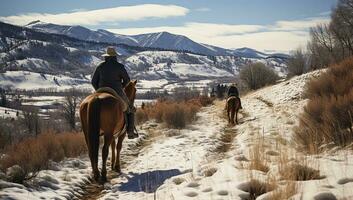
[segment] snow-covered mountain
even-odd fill
[[[168,48],[181,47],[196,48],[201,45],[206,49],[216,50],[218,48],[196,43],[183,36],[179,36],[163,32],[158,34],[141,35],[129,41],[141,41],[141,46],[94,41],[88,38],[106,38],[110,35],[116,37],[110,33],[102,30],[92,31],[83,27],[54,26],[56,31],[41,31],[27,27],[37,24],[44,24],[39,22],[33,23],[25,27],[16,26],[0,22],[0,86],[24,89],[50,87],[65,88],[75,85],[84,85],[89,86],[89,78],[95,67],[102,59],[101,55],[105,50],[106,46],[114,46],[119,54],[119,62],[125,64],[131,77],[141,80],[139,86],[146,89],[172,89],[173,87],[187,84],[192,87],[205,86],[211,82],[224,81],[233,79],[242,67],[251,62],[262,62],[274,69],[281,75],[286,74],[286,66],[283,58],[269,57],[260,52],[254,53],[249,49],[238,50],[237,55],[208,55],[191,53],[193,49],[180,51],[157,48],[158,45],[163,45],[163,41],[168,44]],[[68,35],[83,32],[80,39],[68,36]],[[241,54],[253,54],[252,58],[247,58]],[[168,38],[173,38],[174,43],[169,42]]]
[[[28,24],[27,27],[45,32],[65,35],[79,39],[99,42],[103,42],[121,44],[125,44],[134,46],[158,48],[168,50],[188,51],[194,53],[217,56],[216,55],[230,56],[232,55],[249,58],[262,58],[271,57],[275,54],[267,54],[248,48],[241,48],[232,50],[205,44],[198,43],[185,36],[181,35],[172,34],[168,32],[146,33],[148,34],[133,35],[129,36],[125,35],[116,34],[105,30],[99,29],[95,31],[81,26],[74,26],[58,25],[39,21],[35,21]],[[281,55],[277,54],[275,55],[286,58],[286,55]]]
[[[76,38],[82,40],[111,43],[124,44],[138,46],[138,43],[134,38],[127,36],[116,34],[100,29],[96,31],[91,30],[82,26],[73,26],[59,25],[50,23],[46,23],[39,21],[35,21],[30,23],[25,27],[31,28],[45,32],[50,33],[66,35],[70,37]]]

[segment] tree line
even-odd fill
[[[338,0],[336,7],[332,10],[330,22],[316,25],[310,29],[310,40],[307,45],[306,49],[300,48],[296,50],[288,61],[287,65],[288,65],[289,76],[299,75],[309,71],[318,69],[325,68],[335,63],[337,63],[353,55],[353,0]]]

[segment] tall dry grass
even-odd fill
[[[3,171],[12,166],[17,165],[21,167],[24,173],[23,180],[16,180],[16,182],[22,182],[27,179],[34,177],[40,170],[47,169],[50,160],[58,162],[62,160],[66,157],[75,157],[80,155],[86,152],[87,150],[83,133],[65,133],[57,134],[50,132],[47,133],[43,133],[35,137],[31,138],[27,138],[19,142],[6,147],[4,152],[5,156],[0,159],[0,166]]]
[[[353,141],[353,133],[352,129],[353,123],[353,57],[331,67],[318,78],[307,83],[305,93],[309,100],[307,104],[304,108],[304,112],[300,116],[299,126],[295,127],[294,141],[309,152],[315,153],[319,152],[329,146],[345,146],[349,144]]]
[[[184,128],[189,124],[196,120],[196,115],[199,110],[204,106],[210,105],[213,101],[210,97],[201,96],[192,99],[179,101],[171,100],[165,100],[159,99],[156,103],[147,105],[143,108],[137,110],[136,115],[136,119],[137,123],[142,123],[148,120],[154,119],[159,123],[165,123],[168,127],[173,128],[180,129]]]

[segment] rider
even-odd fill
[[[240,105],[240,109],[242,109],[241,101],[239,97],[239,92],[236,86],[236,83],[233,83],[229,88],[227,93],[228,97],[228,98],[232,96],[234,96],[238,98],[239,100]]]
[[[139,136],[134,132],[134,116],[135,108],[132,101],[131,103],[123,90],[123,88],[130,82],[130,78],[125,68],[125,66],[117,61],[117,53],[113,47],[108,47],[105,54],[101,55],[105,58],[105,61],[99,64],[95,70],[92,78],[91,82],[95,90],[103,87],[107,87],[111,88],[116,91],[117,94],[129,105],[126,113],[125,114],[125,121],[127,125],[127,132],[129,140]]]

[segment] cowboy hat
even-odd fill
[[[117,52],[116,52],[114,47],[108,47],[107,46],[106,53],[101,56],[105,57],[116,56],[118,55]]]

